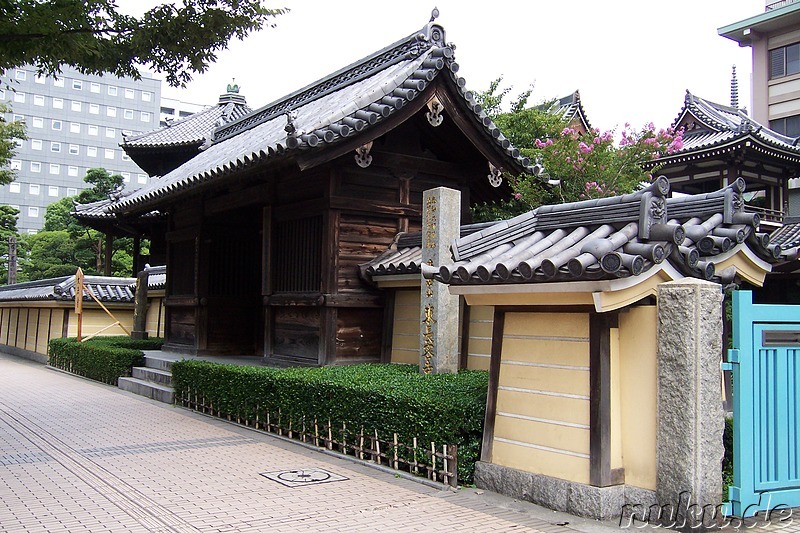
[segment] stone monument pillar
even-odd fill
[[[716,526],[722,495],[721,461],[724,453],[722,436],[724,427],[721,390],[722,320],[722,290],[718,284],[692,278],[661,284],[657,292],[658,310],[658,401],[656,497],[662,509],[661,520],[664,525],[684,529],[703,529]]]
[[[420,347],[420,373],[455,373],[458,369],[458,345],[459,297],[450,294],[446,285],[432,279],[421,279],[420,315],[421,324]],[[460,191],[441,187],[423,192],[422,264],[437,268],[443,264],[452,262],[449,246],[460,236]]]

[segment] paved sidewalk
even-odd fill
[[[614,525],[581,519],[476,489],[447,490],[434,488],[267,435],[129,394],[120,390],[45,368],[40,364],[0,353],[0,531],[171,531],[483,531],[604,532],[618,529]],[[261,474],[300,469],[328,472],[342,480],[288,487]]]

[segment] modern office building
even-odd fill
[[[171,98],[162,97],[160,103],[160,117],[159,126],[166,126],[169,122],[185,118],[193,114],[202,110],[207,107],[199,104],[190,103]]]
[[[123,137],[158,128],[160,118],[161,81],[143,73],[140,80],[110,76],[86,75],[66,66],[59,77],[39,76],[33,66],[8,70],[0,79],[0,99],[11,105],[11,112],[5,116],[5,120],[25,120],[28,139],[20,143],[11,164],[17,175],[13,183],[0,187],[0,204],[9,204],[19,209],[18,228],[20,232],[36,232],[43,227],[46,206],[66,196],[73,196],[88,185],[83,180],[87,169],[101,167],[123,176],[126,188],[139,188],[148,182],[148,175],[133,162],[120,147]]]
[[[755,121],[768,127],[778,133],[793,137],[800,137],[800,1],[796,0],[766,1],[764,12],[717,29],[720,35],[737,42],[739,46],[752,48],[752,93],[751,116]]]

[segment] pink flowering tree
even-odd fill
[[[477,95],[501,130],[521,152],[544,168],[545,175],[505,175],[513,189],[513,198],[499,204],[476,206],[473,210],[474,220],[493,220],[510,217],[541,205],[577,201],[632,192],[652,179],[651,174],[642,170],[642,163],[654,161],[683,147],[682,132],[669,129],[656,129],[652,123],[635,130],[627,123],[620,132],[595,130],[584,132],[548,111],[547,103],[534,107],[526,107],[529,90],[512,103],[509,111],[502,111],[502,99],[510,90],[497,91],[501,79],[497,79],[484,94]],[[657,168],[649,172],[657,175]]]
[[[536,139],[532,148],[525,151],[543,166],[550,180],[559,180],[559,185],[546,186],[542,180],[523,175],[509,177],[515,192],[515,200],[523,202],[532,207],[542,204],[568,202],[618,195],[631,192],[652,179],[652,175],[642,169],[642,165],[681,149],[683,145],[682,132],[669,129],[657,130],[651,122],[638,130],[632,129],[628,123],[618,136],[611,130],[601,133],[597,130],[582,132],[567,125],[558,133],[549,137]]]

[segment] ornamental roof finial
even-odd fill
[[[238,84],[235,83],[235,78],[232,78],[232,83],[227,85],[227,92],[230,93],[239,93],[239,88]]]
[[[434,22],[439,16],[439,11],[437,7],[434,7],[431,13],[431,17],[429,22]]]
[[[732,67],[731,90],[731,99],[730,104],[732,108],[737,109],[739,108],[738,89],[738,82],[736,74],[736,67],[734,64]]]

